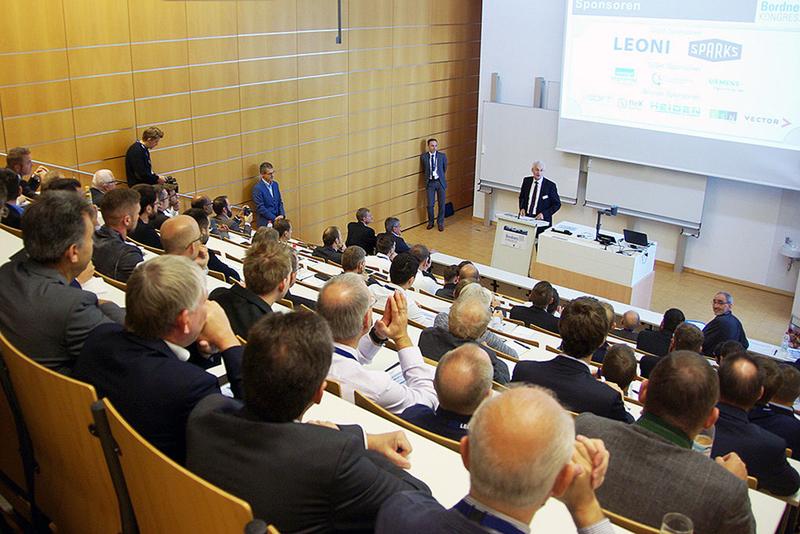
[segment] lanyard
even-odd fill
[[[356,357],[354,356],[349,352],[339,347],[334,346],[334,352],[337,354],[350,359],[357,361]]]
[[[462,500],[453,507],[468,519],[484,527],[503,534],[525,534],[525,532],[508,521],[493,515],[489,512],[481,511],[474,506]]]

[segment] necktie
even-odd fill
[[[431,179],[435,179],[437,176],[436,164],[435,153],[432,153],[431,156],[430,160],[431,172]]]
[[[533,194],[531,198],[528,213],[532,216],[536,216],[535,210],[537,202],[538,194],[538,190],[539,182],[534,180],[534,187]]]

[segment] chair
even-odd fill
[[[302,303],[300,307],[302,311],[304,311],[313,313],[317,313],[315,311],[310,308],[307,305],[303,304]]]
[[[500,384],[499,382],[493,381],[492,384],[492,389],[497,392],[501,393],[508,390],[509,389],[507,385]]]
[[[498,358],[504,359],[511,362],[515,363],[519,363],[519,359],[511,355],[490,347],[483,343],[480,344],[481,347],[490,351],[494,351]]]
[[[757,478],[752,476],[748,476],[747,479],[747,485],[749,489],[757,490],[758,488],[758,482]]]
[[[105,282],[114,287],[124,292],[127,286],[126,283],[117,280],[103,274],[98,271],[95,271],[95,274],[101,277]]]
[[[294,310],[294,303],[291,301],[287,299],[283,298],[284,299],[280,299],[277,303],[283,306],[292,310]]]
[[[330,378],[326,378],[326,391],[342,399],[341,387],[341,383],[336,380]]]
[[[603,512],[608,519],[614,524],[635,534],[659,534],[660,530],[659,528],[652,527],[604,509]]]
[[[191,534],[226,532],[243,532],[253,520],[252,511],[248,503],[218,488],[190,472],[164,455],[138,434],[116,410],[107,398],[92,404],[91,408],[100,439],[103,443],[108,465],[116,464],[121,469],[141,534],[166,532]]]
[[[0,345],[33,447],[34,459],[37,467],[33,479],[33,492],[37,506],[52,521],[59,532],[103,533],[114,532],[132,532],[128,514],[119,505],[99,441],[93,438],[90,432],[93,423],[89,406],[98,399],[93,387],[55,372],[40,365],[21,353],[0,334]]]
[[[28,489],[28,477],[33,476],[34,465],[32,445],[23,420],[16,395],[13,390],[7,368],[2,358],[0,358],[0,380],[3,390],[0,394],[0,435],[5,438],[0,440],[0,493],[25,520],[30,523],[33,519],[32,506]]]
[[[162,249],[156,248],[142,243],[135,240],[127,236],[127,240],[141,248],[159,255],[162,255],[166,252]]]
[[[356,405],[370,412],[396,424],[401,427],[424,437],[436,443],[456,452],[460,452],[460,446],[458,442],[444,437],[424,429],[413,424],[390,412],[362,394],[358,391],[354,391],[354,399]]]
[[[214,278],[223,282],[227,282],[224,274],[218,271],[210,270],[209,269],[208,274],[208,275]]]
[[[502,337],[514,340],[534,348],[538,348],[540,345],[539,341],[519,336],[509,333],[504,332],[501,330],[489,327],[488,330]]]
[[[0,224],[0,229],[4,230],[19,238],[22,238],[22,233],[21,229],[14,228],[4,224]]]
[[[561,352],[559,349],[546,345],[546,351],[557,354],[561,354]]]

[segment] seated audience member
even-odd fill
[[[492,307],[493,295],[490,291],[479,284],[470,279],[458,282],[454,294],[457,300],[461,298],[469,298],[476,296],[482,299],[487,309]],[[482,336],[477,339],[479,343],[485,344],[491,348],[513,357],[517,357],[517,353],[515,349],[505,342],[505,340],[493,332],[487,329]],[[450,318],[449,311],[444,311],[437,314],[434,320],[434,327],[438,327],[448,332]]]
[[[726,534],[755,532],[755,522],[751,511],[746,483],[747,471],[740,458],[734,452],[713,460],[692,450],[694,438],[704,429],[714,425],[719,413],[715,405],[719,395],[719,388],[713,368],[698,355],[687,351],[676,351],[661,359],[648,381],[643,383],[639,398],[644,404],[644,414],[634,425],[625,425],[588,414],[581,414],[575,421],[577,433],[603,441],[612,458],[603,487],[597,491],[598,500],[605,509],[657,528],[666,512],[679,512],[691,518],[696,532]]]
[[[44,194],[27,209],[22,221],[25,257],[7,262],[0,267],[0,299],[4,304],[0,309],[0,329],[10,342],[30,358],[49,368],[68,375],[86,339],[94,327],[113,321],[124,321],[124,312],[113,303],[99,302],[96,295],[70,284],[90,263],[93,249],[91,217],[94,211],[89,202],[71,193],[56,191]]]
[[[233,213],[230,207],[230,203],[227,196],[222,195],[217,197],[213,200],[212,207],[213,214],[211,216],[211,220],[215,221],[218,228],[220,228],[220,233],[222,237],[229,237],[229,231],[242,232],[238,221],[233,218]]]
[[[297,280],[297,275],[300,265],[297,251],[288,244],[280,242],[289,249],[291,255],[292,267],[290,278],[289,287],[284,298],[292,303],[294,308],[298,310],[301,306],[305,306],[311,310],[316,310],[316,301],[297,295],[291,293],[291,289],[295,284]]]
[[[451,509],[445,509],[432,497],[419,492],[405,492],[392,497],[383,506],[378,517],[375,532],[379,534],[410,533],[526,533],[535,514],[553,495],[565,504],[580,534],[609,534],[615,531],[601,509],[593,490],[601,484],[608,462],[608,455],[601,443],[581,437],[576,438],[573,420],[545,390],[529,387],[512,389],[483,402],[472,417],[469,432],[461,441],[462,462],[470,474],[470,493]]]
[[[717,345],[714,351],[713,355],[718,364],[721,364],[726,357],[736,354],[746,353],[747,351],[743,345],[737,341],[732,340],[728,340]]]
[[[385,309],[387,299],[397,291],[401,292],[407,301],[407,311],[408,319],[420,323],[430,322],[429,318],[413,299],[407,296],[417,274],[419,262],[411,253],[400,253],[393,260],[389,272],[390,283],[374,284],[369,288],[376,300],[375,307]]]
[[[315,248],[312,253],[313,256],[334,262],[341,265],[341,258],[344,247],[339,228],[335,226],[329,226],[324,231],[322,237],[323,245]]]
[[[177,184],[164,184],[163,187],[167,190],[168,196],[168,207],[165,211],[166,215],[171,218],[179,214],[181,209],[180,198],[178,194],[178,188]]]
[[[22,193],[21,181],[18,175],[7,168],[0,169],[0,170],[0,179],[6,191],[6,200],[4,204],[5,212],[0,220],[0,223],[12,228],[21,229],[21,220],[24,209],[18,204],[17,199]]]
[[[207,266],[208,270],[223,273],[227,282],[240,281],[240,276],[238,272],[220,259],[216,252],[206,247],[207,258]],[[205,247],[210,239],[209,232],[209,220],[207,215],[204,211],[194,208],[186,210],[185,214],[191,217],[196,221],[201,233],[201,242]]]
[[[435,296],[442,298],[452,300],[455,298],[454,293],[455,288],[458,281],[458,265],[450,265],[445,267],[443,273],[444,285],[436,291]]]
[[[683,350],[691,351],[699,354],[703,341],[703,335],[700,329],[688,322],[682,322],[675,328],[668,352]],[[655,356],[647,354],[642,356],[639,365],[642,377],[648,378],[652,370],[661,358],[660,356]]]
[[[553,289],[551,284],[546,281],[540,281],[534,285],[529,295],[530,306],[520,305],[512,307],[510,313],[509,318],[521,321],[527,326],[534,325],[556,334],[559,332],[559,319],[546,311],[546,308],[550,305],[553,300]]]
[[[800,476],[794,468],[790,466],[786,459],[785,451],[787,444],[784,439],[748,421],[748,413],[760,398],[763,391],[763,373],[753,358],[746,354],[735,354],[723,359],[718,371],[720,388],[719,419],[716,424],[711,457],[722,456],[734,451],[741,457],[747,467],[748,474],[758,479],[758,487],[769,491],[777,495],[790,495],[796,492],[800,486]]]
[[[278,240],[287,243],[291,240],[292,236],[292,225],[290,219],[282,218],[277,220],[273,224],[273,228],[277,231],[278,235]]]
[[[112,172],[107,169],[100,169],[93,174],[90,190],[92,203],[99,206],[105,193],[115,188],[116,186],[116,180]]]
[[[656,356],[664,356],[668,353],[673,334],[677,326],[686,320],[682,311],[672,307],[665,312],[659,330],[642,330],[637,337],[637,349],[643,351],[650,353]]]
[[[728,292],[719,292],[714,297],[712,303],[712,307],[715,317],[712,321],[707,324],[703,330],[704,340],[702,351],[703,354],[712,355],[716,346],[725,341],[732,340],[739,342],[746,349],[750,346],[746,334],[740,321],[732,314],[733,302],[733,298]]]
[[[342,254],[342,268],[344,273],[354,273],[360,275],[365,281],[368,286],[379,283],[379,282],[366,273],[366,254],[363,248],[357,245],[349,245]]]
[[[247,339],[249,331],[254,323],[265,315],[272,313],[271,306],[284,297],[289,288],[292,271],[291,249],[281,243],[260,242],[247,249],[243,265],[245,286],[235,283],[229,288],[217,288],[210,293],[209,299],[218,303],[225,312],[235,334]]]
[[[38,165],[35,171],[31,172],[32,168],[31,150],[25,147],[14,147],[9,149],[6,158],[6,168],[14,173],[20,181],[20,186],[22,190],[21,194],[29,197],[33,196],[48,171],[46,167]],[[29,179],[25,181],[24,177],[29,175]],[[12,195],[9,191],[8,195],[10,200]]]
[[[382,235],[386,235],[392,238],[395,244],[395,252],[398,254],[410,251],[410,247],[401,236],[402,232],[400,220],[395,217],[389,217],[384,221],[385,233],[379,234],[378,239]]]
[[[333,357],[329,376],[341,383],[344,397],[352,402],[354,389],[359,391],[392,413],[400,414],[407,408],[416,404],[420,404],[436,409],[438,403],[433,384],[433,368],[424,363],[420,350],[412,344],[407,331],[407,312],[405,296],[400,290],[388,297],[383,317],[373,325],[372,298],[362,278],[352,273],[346,273],[333,278],[325,284],[319,294],[316,311],[329,323],[334,340]],[[396,383],[388,372],[367,369],[365,365],[369,364],[382,346],[390,338],[395,345],[405,383]]]
[[[279,242],[279,235],[277,231],[272,227],[267,227],[263,226],[259,227],[253,235],[251,242],[251,246],[256,244],[258,242]]]
[[[161,237],[164,248],[166,254],[186,257],[193,261],[207,274],[208,270],[209,253],[207,247],[203,242],[204,234],[195,218],[185,214],[176,216],[165,222],[161,231]],[[200,210],[191,212],[196,213]]]
[[[395,243],[391,236],[382,233],[377,239],[376,244],[376,254],[367,256],[366,263],[367,267],[380,270],[384,272],[388,272],[391,266],[392,261],[396,255],[395,250]]]
[[[240,396],[240,377],[242,349],[221,307],[206,300],[206,279],[201,269],[187,258],[163,254],[140,265],[130,277],[127,287],[125,328],[115,324],[98,326],[88,338],[75,365],[74,378],[93,384],[99,397],[108,397],[124,418],[153,445],[180,464],[184,462],[186,422],[193,407],[204,397],[220,391],[216,377],[204,370],[217,362],[219,358],[202,354],[199,349],[200,342],[219,349],[234,395]]]
[[[427,490],[427,486],[400,468],[410,465],[406,458],[411,448],[402,431],[369,436],[359,426],[306,423],[300,422],[305,411],[323,398],[333,345],[330,331],[322,318],[307,312],[272,315],[261,320],[253,327],[243,362],[244,403],[219,395],[210,396],[199,403],[189,418],[187,437],[187,465],[192,472],[251,504],[255,517],[265,517],[282,532],[371,531],[379,508],[387,498],[401,491]]]
[[[607,351],[611,345],[608,343],[607,336],[603,343],[592,355],[592,361],[602,364]],[[615,325],[615,312],[613,306],[607,302],[603,301],[599,301],[601,305],[605,310],[609,326],[609,332],[611,332]]]
[[[424,356],[438,361],[443,354],[465,343],[480,343],[479,339],[484,335],[491,318],[491,313],[483,298],[477,295],[462,295],[454,302],[449,311],[449,323],[448,328],[432,327],[424,329],[420,334],[419,345]],[[507,364],[499,359],[496,353],[487,347],[483,347],[491,359],[494,370],[493,379],[499,383],[504,384],[509,381],[510,375]]]
[[[52,178],[46,177],[41,186],[41,193],[48,191],[65,191],[80,194],[82,194],[82,187],[80,181],[74,178],[69,178],[62,176],[57,176]],[[48,175],[54,172],[51,170]]]
[[[472,262],[464,260],[458,265],[459,269],[459,280],[472,280],[480,283],[480,275],[478,270]]]
[[[135,228],[129,235],[130,238],[140,244],[163,250],[161,240],[152,223],[156,212],[156,205],[158,202],[158,192],[156,187],[148,184],[136,184],[132,189],[138,192],[140,196],[140,210],[137,224]]]
[[[553,286],[553,300],[550,305],[547,306],[546,310],[549,314],[554,315],[560,315],[563,308],[560,301],[560,297],[556,288]]]
[[[613,335],[636,342],[638,334],[636,330],[640,325],[640,316],[636,311],[628,310],[622,316],[620,328],[615,328],[612,332]]]
[[[347,247],[354,245],[360,246],[369,255],[375,254],[376,236],[375,231],[369,226],[373,221],[373,217],[369,209],[363,207],[356,210],[356,222],[349,222],[347,226],[347,236],[345,244]]]
[[[419,427],[457,442],[467,434],[470,418],[481,402],[491,395],[493,368],[485,350],[473,343],[465,343],[446,353],[440,359],[435,372],[434,385],[440,405],[435,411],[428,406],[416,405],[408,408],[401,414],[402,418]]]
[[[420,263],[413,287],[419,290],[423,290],[432,295],[442,287],[438,282],[434,275],[430,273],[431,263],[431,255],[429,250],[425,245],[417,244],[411,248],[410,253],[418,259]]]
[[[513,373],[512,382],[526,382],[541,386],[552,390],[565,408],[579,413],[590,412],[600,416],[625,422],[632,422],[633,418],[626,412],[623,400],[617,391],[594,378],[589,362],[593,353],[603,342],[608,331],[608,320],[605,310],[597,299],[590,297],[579,297],[570,302],[563,310],[560,320],[560,331],[562,339],[561,354],[548,361],[521,361],[516,365]]]
[[[628,390],[630,385],[636,377],[637,365],[634,351],[630,346],[623,344],[618,344],[610,347],[607,352],[603,361],[601,374],[607,384],[613,387],[617,386],[623,397],[628,395]]]
[[[194,197],[191,201],[190,207],[193,209],[199,209],[204,211],[207,217],[209,217],[209,230],[210,234],[219,236],[223,232],[228,232],[228,227],[219,227],[216,219],[210,218],[213,214],[213,203],[209,197],[204,195],[200,195]]]
[[[800,394],[800,370],[789,364],[781,364],[779,368],[781,378],[780,385],[768,404],[761,408],[757,407],[749,412],[749,420],[766,430],[784,439],[792,452],[792,458],[800,460],[800,421],[794,415],[794,404]]]
[[[110,191],[104,195],[100,208],[104,224],[93,233],[94,247],[92,261],[97,271],[120,282],[126,282],[136,266],[144,260],[143,252],[139,247],[126,241],[128,234],[133,231],[138,222],[138,216],[140,209],[140,194],[133,189],[121,188]]]
[[[157,194],[156,211],[155,215],[151,218],[151,225],[155,230],[159,230],[165,221],[171,217],[168,213],[169,205],[169,194],[165,185],[157,185],[156,190]]]

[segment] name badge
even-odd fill
[[[541,197],[543,200],[549,198],[549,195],[545,195]]]

